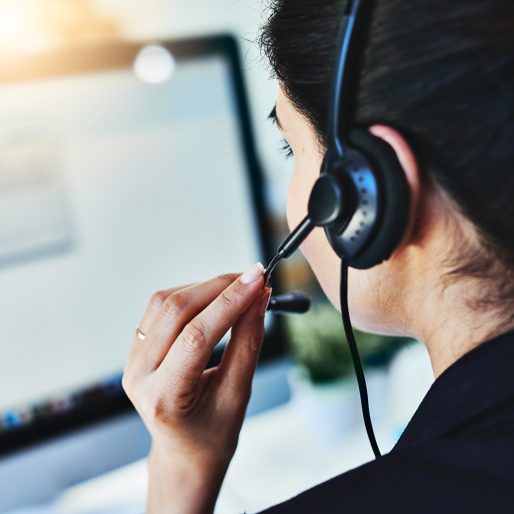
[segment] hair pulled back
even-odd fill
[[[514,319],[514,1],[505,0],[376,0],[369,9],[365,41],[359,55],[360,69],[352,122],[359,125],[386,124],[397,129],[408,139],[424,172],[474,225],[480,237],[480,248],[461,248],[452,273],[490,279],[492,284],[484,301],[508,308],[510,322]],[[261,45],[288,97],[314,128],[321,144],[325,145],[329,91],[332,77],[338,32],[347,0],[273,0],[270,6],[270,17],[261,34]]]

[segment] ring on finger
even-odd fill
[[[140,341],[144,341],[146,337],[146,334],[144,332],[143,333],[139,327],[136,327],[136,335],[137,337]]]

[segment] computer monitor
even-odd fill
[[[5,458],[32,445],[126,413],[130,406],[121,388],[121,373],[141,315],[150,296],[156,290],[207,279],[223,272],[241,272],[258,260],[268,262],[273,249],[264,208],[263,183],[255,152],[236,43],[229,35],[191,40],[142,44],[120,43],[55,51],[29,61],[8,64],[0,72],[0,454]],[[262,359],[271,360],[283,353],[284,339],[279,318],[269,317]],[[210,364],[220,359],[221,344]]]

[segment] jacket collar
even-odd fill
[[[459,427],[492,407],[514,398],[514,330],[484,343],[472,350],[461,358],[438,377],[425,397],[393,450],[395,450],[427,443]]]

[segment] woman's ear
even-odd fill
[[[410,146],[401,134],[391,127],[384,125],[373,125],[369,130],[373,135],[382,139],[390,145],[395,152],[400,163],[405,173],[410,190],[410,211],[405,235],[399,246],[400,247],[412,238],[417,216],[419,212],[420,204],[421,179],[420,170],[415,156]]]

